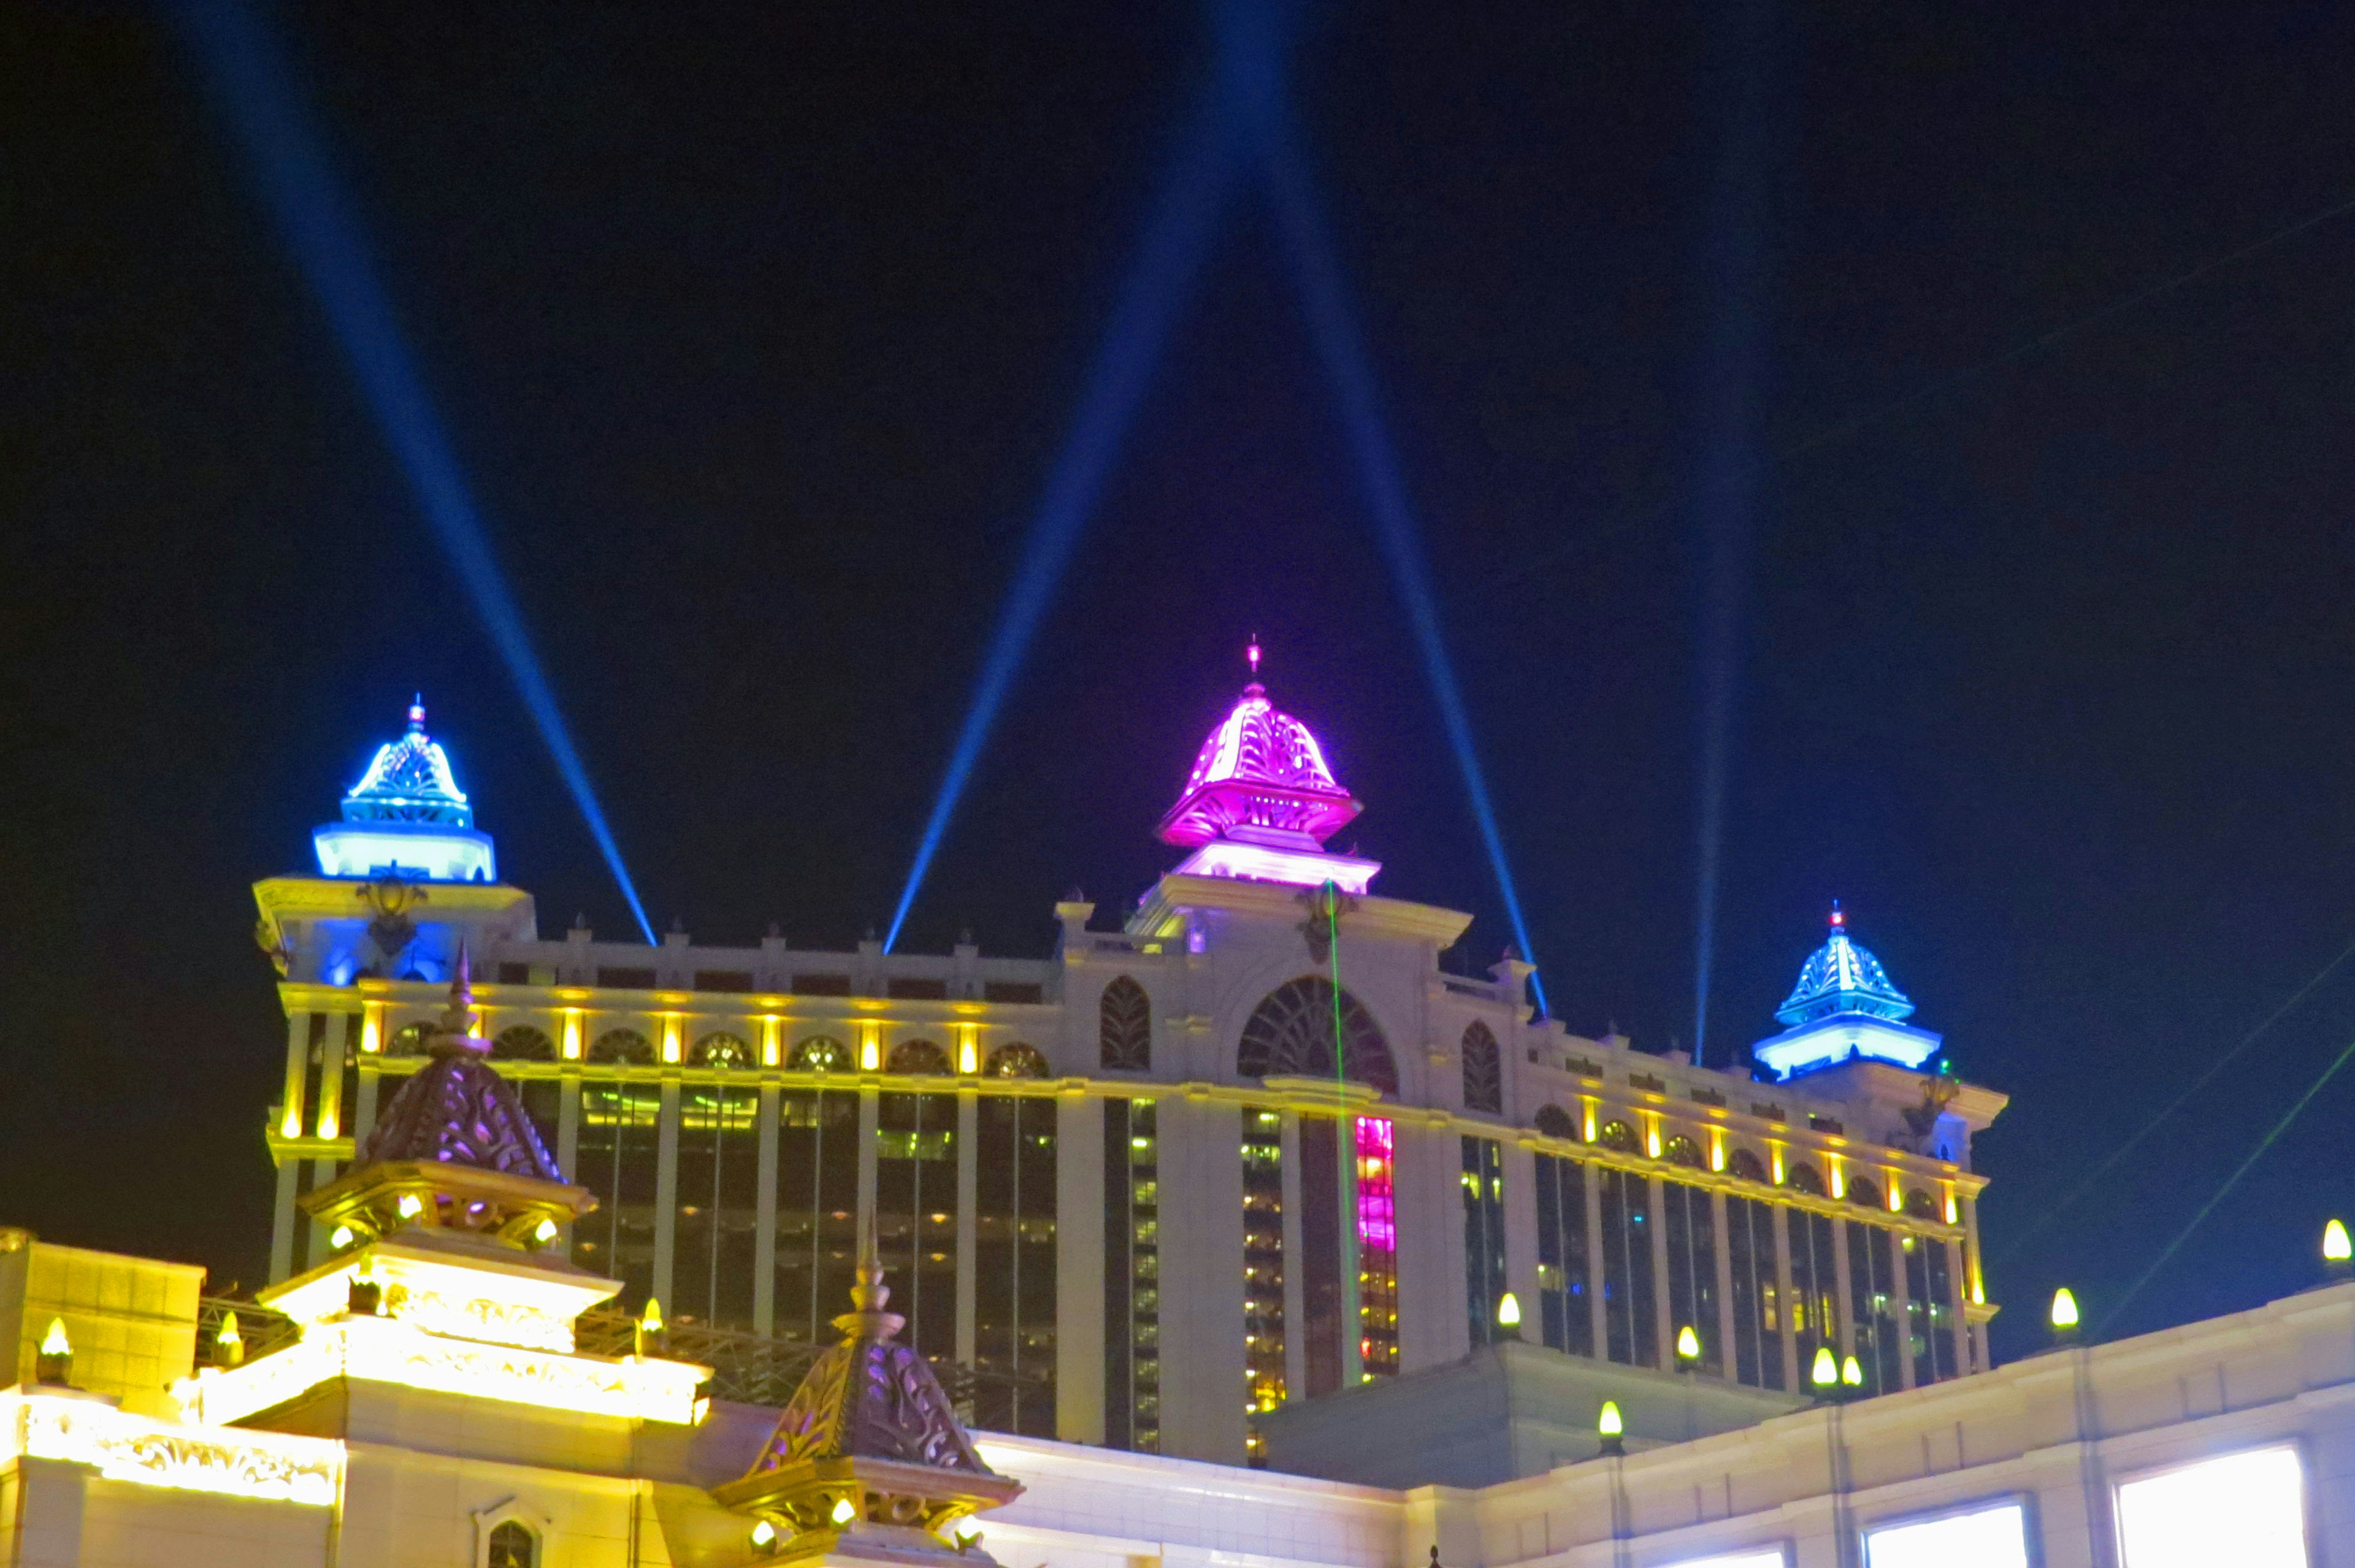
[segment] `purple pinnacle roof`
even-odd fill
[[[1157,836],[1173,845],[1196,846],[1226,837],[1265,837],[1318,847],[1363,808],[1334,778],[1316,737],[1303,722],[1275,709],[1255,680],[1202,745],[1181,797],[1161,821]]]

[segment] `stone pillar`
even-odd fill
[[[1978,1228],[1975,1196],[1964,1195],[1959,1199],[1966,1235],[1964,1271],[1957,1275],[1957,1288],[1966,1302],[1979,1302],[1985,1298],[1984,1261]],[[1966,1364],[1972,1371],[1987,1371],[1992,1365],[1986,1324],[1974,1326],[1968,1333],[1973,1354]]]
[[[1737,1323],[1731,1260],[1730,1216],[1726,1192],[1713,1187],[1709,1194],[1712,1214],[1717,1287],[1721,1374],[1729,1381],[1738,1381],[1738,1361],[1735,1340]],[[1774,1353],[1774,1348],[1761,1336],[1759,1379],[1763,1386],[1765,1381],[1764,1358]],[[1755,1279],[1754,1245],[1753,1249],[1753,1275]]]
[[[1805,1392],[1809,1386],[1802,1381],[1809,1370],[1799,1366],[1794,1317],[1797,1306],[1791,1264],[1790,1223],[1793,1212],[1785,1203],[1771,1204],[1774,1244],[1775,1248],[1775,1283],[1778,1301],[1779,1349],[1769,1346],[1767,1353],[1781,1355],[1785,1370],[1785,1387],[1794,1392]]]
[[[1608,1326],[1603,1286],[1603,1229],[1600,1185],[1601,1168],[1589,1163],[1583,1167],[1583,1187],[1588,1254],[1587,1298],[1594,1360],[1608,1360]]]
[[[957,1092],[957,1115],[955,1189],[957,1204],[954,1243],[956,1280],[954,1339],[956,1361],[972,1366],[976,1352],[976,1238],[978,1095],[975,1089],[964,1088]]]
[[[1851,1265],[1848,1249],[1849,1225],[1844,1219],[1835,1218],[1832,1223],[1838,1329],[1837,1353],[1843,1358],[1855,1352],[1857,1326],[1854,1320]]]
[[[1536,1190],[1534,1152],[1516,1141],[1499,1140],[1499,1168],[1503,1183],[1502,1207],[1506,1265],[1506,1287],[1514,1295],[1524,1319],[1518,1334],[1532,1343],[1542,1343],[1542,1308],[1538,1275]]]
[[[667,1074],[660,1081],[655,1246],[650,1293],[668,1310],[675,1305],[674,1285],[680,1125],[681,1082],[676,1074]]]
[[[1102,1444],[1105,1435],[1105,1333],[1103,1270],[1105,1254],[1104,1125],[1103,1101],[1079,1093],[1064,1093],[1056,1098],[1056,1435],[1063,1442]],[[1178,1299],[1167,1273],[1165,1250],[1164,1301]],[[1170,1191],[1165,1168],[1162,1191]]]
[[[1175,1456],[1239,1466],[1246,1459],[1241,1124],[1236,1104],[1168,1094],[1157,1100],[1156,1120],[1160,1137],[1161,1228],[1163,1452]]]
[[[568,1180],[578,1182],[580,1178],[577,1167],[581,1117],[581,1079],[579,1062],[566,1063],[558,1082],[559,1091],[557,1157],[559,1168]],[[573,1226],[569,1221],[560,1227],[559,1241],[554,1246],[569,1258],[571,1254]]]
[[[878,1137],[879,1120],[879,1090],[863,1086],[859,1092],[857,1155],[857,1188],[858,1219],[861,1226],[877,1221]]]
[[[1661,1177],[1646,1177],[1648,1188],[1650,1243],[1655,1285],[1656,1341],[1659,1366],[1666,1371],[1676,1371],[1675,1337],[1676,1326],[1673,1320],[1665,1216],[1665,1184]]]
[[[380,1075],[374,1057],[363,1055],[359,1061],[351,1130],[356,1145],[368,1136],[376,1121]]]
[[[287,1015],[287,1047],[282,1106],[277,1132],[289,1138],[300,1136],[304,1124],[304,1104],[311,1014],[296,1010]]]
[[[1460,1360],[1469,1349],[1464,1307],[1465,1264],[1463,1259],[1458,1146],[1455,1135],[1401,1115],[1394,1122],[1394,1192],[1397,1210],[1401,1371],[1407,1373]]]
[[[757,1115],[759,1118],[756,1179],[756,1223],[753,1296],[754,1331],[766,1337],[774,1331],[776,1215],[776,1184],[779,1146],[780,1089],[775,1082],[766,1082],[759,1089]],[[773,1040],[773,1028],[767,1037]]]
[[[1306,1398],[1305,1354],[1306,1328],[1305,1251],[1302,1226],[1303,1189],[1298,1112],[1288,1108],[1283,1110],[1280,1131],[1284,1268],[1283,1290],[1285,1349],[1286,1403],[1299,1402]],[[1235,1272],[1239,1275],[1241,1253],[1237,1249]],[[1240,1163],[1240,1133],[1236,1143]]]
[[[1878,1243],[1889,1249],[1892,1276],[1891,1316],[1899,1335],[1900,1388],[1914,1388],[1916,1381],[1912,1346],[1912,1320],[1910,1315],[1910,1282],[1904,1242],[1908,1233],[1892,1228],[1884,1232],[1879,1227],[1874,1228]],[[1927,1244],[1917,1239],[1916,1247]]]
[[[1934,1243],[1947,1249],[1950,1291],[1947,1304],[1951,1316],[1950,1332],[1954,1339],[1955,1363],[1959,1376],[1984,1369],[1977,1364],[1964,1303],[1966,1293],[1963,1283],[1963,1250],[1961,1243],[1943,1241]]]
[[[273,1209],[273,1223],[269,1283],[277,1284],[291,1276],[296,1224],[301,1216],[297,1208],[300,1161],[290,1156],[278,1160]]]

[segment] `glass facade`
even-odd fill
[[[1113,1099],[1104,1102],[1104,1329],[1106,1442],[1112,1447],[1149,1453],[1159,1451],[1159,1318],[1157,1123],[1154,1101]]]
[[[1305,1397],[1314,1398],[1338,1391],[1344,1381],[1345,1296],[1343,1291],[1341,1148],[1337,1117],[1302,1114],[1297,1119],[1300,1201],[1298,1223],[1301,1247]]]
[[[634,1313],[642,1309],[653,1288],[659,1154],[660,1090],[653,1082],[587,1082],[581,1087],[575,1181],[594,1192],[599,1206],[573,1227],[573,1261],[591,1272],[622,1281],[623,1288],[613,1306]]]
[[[991,1429],[1052,1437],[1054,1431],[1056,1267],[1056,1106],[1048,1097],[996,1094],[980,1096],[976,1109],[975,1249],[975,1364],[977,1370],[1004,1374],[1009,1381],[977,1392],[974,1424]]]
[[[681,1088],[671,1298],[663,1304],[667,1314],[682,1322],[700,1322],[739,1330],[752,1329],[754,1264],[758,1225],[759,1094],[756,1089],[687,1083]]]
[[[1600,1191],[1602,1268],[1607,1359],[1630,1365],[1659,1366],[1657,1317],[1657,1296],[1652,1251],[1649,1180],[1642,1175],[1612,1168],[1600,1168],[1594,1172]]]
[[[1535,1157],[1538,1269],[1543,1342],[1551,1348],[1583,1356],[1594,1356],[1587,1210],[1587,1168],[1582,1162],[1540,1154]]]
[[[1906,1326],[1908,1352],[1913,1361],[1913,1376],[1917,1386],[1952,1377],[1956,1373],[1951,1285],[1952,1277],[1945,1242],[1908,1233],[1898,1238],[1907,1278]]]
[[[1893,1234],[1881,1227],[1850,1220],[1846,1223],[1850,1284],[1850,1309],[1855,1351],[1863,1370],[1868,1389],[1876,1393],[1896,1390],[1902,1386],[1902,1357],[1904,1349],[1895,1309],[1895,1285],[1891,1255]]]
[[[1705,1188],[1675,1181],[1662,1183],[1661,1206],[1668,1256],[1668,1289],[1672,1338],[1689,1327],[1694,1329],[1700,1348],[1699,1369],[1712,1375],[1722,1372],[1723,1363],[1716,1264],[1717,1245],[1710,1192]]]
[[[1817,1350],[1826,1348],[1839,1355],[1837,1245],[1838,1234],[1834,1221],[1825,1215],[1795,1208],[1786,1211],[1787,1237],[1790,1249],[1791,1299],[1787,1305],[1802,1389],[1809,1387]]]
[[[1358,1237],[1359,1266],[1359,1349],[1361,1371],[1366,1377],[1394,1375],[1399,1370],[1399,1325],[1393,1123],[1375,1118],[1355,1119]]]
[[[892,1308],[904,1313],[909,1322],[903,1339],[932,1360],[954,1356],[956,1322],[957,1103],[956,1094],[886,1093],[879,1095],[877,1136],[876,1231],[879,1251],[893,1282]]]
[[[1463,1136],[1461,1145],[1467,1320],[1471,1343],[1476,1347],[1508,1337],[1497,1322],[1498,1308],[1507,1288],[1507,1259],[1500,1151],[1496,1140]]]
[[[1244,1316],[1246,1411],[1252,1413],[1278,1409],[1286,1399],[1282,1115],[1276,1111],[1246,1107],[1241,1116],[1244,1232]],[[1264,1463],[1263,1445],[1254,1426],[1247,1437],[1248,1457],[1254,1466]]]
[[[831,1318],[847,1308],[858,1249],[858,1143],[859,1096],[856,1091],[786,1089],[780,1093],[775,1208],[773,1335],[808,1344],[832,1341]]]
[[[1728,1195],[1725,1202],[1733,1328],[1732,1361],[1735,1380],[1747,1385],[1779,1390],[1786,1387],[1782,1342],[1782,1314],[1773,1206],[1763,1201]],[[1794,1211],[1790,1222],[1799,1224],[1804,1217]]]

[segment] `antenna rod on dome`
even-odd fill
[[[1251,635],[1246,652],[1247,660],[1252,675],[1255,678],[1258,673],[1262,656],[1262,649],[1255,631]]]

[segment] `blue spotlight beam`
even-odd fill
[[[1284,240],[1314,344],[1330,382],[1382,550],[1398,584],[1507,913],[1523,957],[1534,959],[1534,952],[1473,734],[1469,713],[1444,638],[1416,517],[1381,411],[1373,368],[1306,168],[1281,82],[1279,52],[1266,45],[1257,8],[1235,5],[1220,10],[1222,28],[1242,36],[1237,53],[1248,65],[1236,80],[1241,105],[1254,132],[1257,167]],[[1548,1012],[1542,980],[1534,972],[1529,980],[1540,1013]]]
[[[1239,154],[1223,108],[1232,61],[1222,54],[1210,91],[1189,115],[1104,336],[1090,364],[1079,411],[1050,473],[996,630],[883,944],[887,953],[894,947],[1080,533],[1098,499],[1200,264],[1237,172]]]
[[[399,326],[355,211],[328,161],[322,138],[293,91],[289,67],[273,39],[240,0],[178,0],[173,13],[204,70],[205,86],[247,155],[274,223],[328,318],[356,378],[436,536],[446,549],[647,943],[655,937],[511,594],[488,545],[481,516]]]

